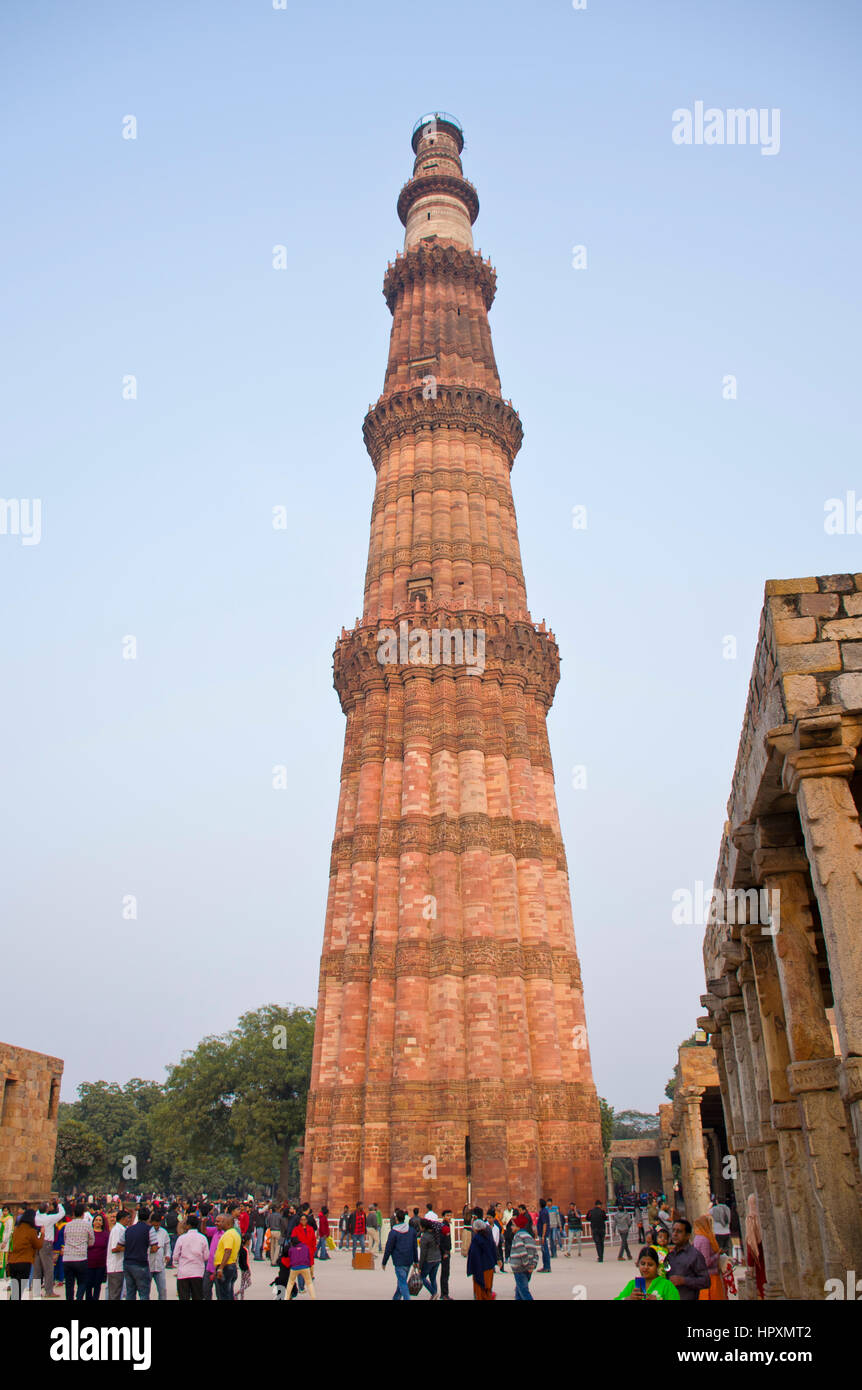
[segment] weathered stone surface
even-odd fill
[[[840,647],[837,641],[819,641],[800,645],[782,646],[778,647],[778,661],[782,673],[841,671]]]
[[[845,670],[850,671],[862,670],[862,642],[844,642],[841,647],[844,666]]]
[[[792,717],[802,709],[815,707],[819,702],[818,684],[815,676],[803,675],[785,675],[782,682],[784,694],[786,710],[788,717]]]
[[[807,593],[818,593],[818,582],[816,578],[807,578],[780,580],[770,580],[766,582],[765,591],[767,596],[776,595]]]
[[[824,622],[822,626],[822,636],[829,641],[859,640],[862,636],[862,618],[847,618]]]
[[[800,595],[799,602],[799,611],[802,616],[812,616],[820,618],[832,618],[838,613],[840,600],[837,594],[820,593],[814,594],[805,593]]]
[[[840,675],[832,680],[830,684],[831,699],[833,703],[838,703],[848,708],[862,708],[862,674],[847,674]]]
[[[790,619],[779,619],[774,622],[776,641],[781,645],[815,641],[817,636],[817,625],[813,617],[801,617]]]

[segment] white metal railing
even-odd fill
[[[592,1248],[592,1234],[588,1223],[584,1217],[581,1233],[571,1232],[562,1227],[562,1240],[561,1251],[572,1253],[576,1250],[579,1256],[585,1243]],[[453,1254],[462,1254],[462,1238],[465,1224],[462,1218],[453,1218],[450,1223]],[[390,1222],[384,1218],[383,1228],[380,1234],[380,1248],[378,1252],[376,1244],[366,1233],[366,1251],[374,1249],[375,1253],[381,1253],[385,1247],[390,1228]],[[614,1228],[612,1218],[616,1213],[612,1211],[607,1216],[605,1226],[605,1244],[612,1246],[619,1243],[619,1237]],[[629,1240],[640,1240],[637,1234],[638,1214],[632,1212],[632,1226],[629,1233]],[[334,1227],[331,1232],[337,1249],[340,1243],[340,1233]],[[352,1249],[352,1236],[348,1235],[346,1249]],[[647,1224],[645,1210],[642,1215],[645,1228]]]

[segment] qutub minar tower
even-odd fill
[[[528,612],[509,474],[523,435],[518,413],[501,395],[487,315],[495,293],[496,271],[474,251],[471,228],[479,209],[477,193],[461,172],[462,130],[452,117],[440,114],[420,120],[413,132],[414,169],[396,204],[406,231],[404,253],[387,267],[383,292],[394,319],[383,393],[367,414],[362,432],[377,475],[362,618],[335,646],[334,681],[347,721],[323,948],[303,1166],[302,1195],[315,1203],[377,1202],[387,1216],[395,1204],[460,1208],[466,1202],[554,1200],[587,1204],[604,1192],[600,1118],[587,1043],[582,990],[546,723],[560,669],[554,636]]]

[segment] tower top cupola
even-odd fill
[[[411,144],[414,152],[418,152],[418,145],[423,138],[433,138],[436,133],[445,133],[457,142],[457,152],[460,153],[464,146],[463,130],[459,121],[449,113],[435,112],[420,117],[416,122],[413,128]]]
[[[473,250],[472,227],[478,214],[479,202],[475,188],[463,175],[460,157],[464,144],[463,131],[457,119],[449,114],[437,112],[420,117],[413,128],[411,143],[415,155],[413,176],[402,189],[398,201],[398,215],[406,229],[405,251],[424,241],[432,240]]]

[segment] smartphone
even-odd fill
[[[638,1276],[634,1279],[635,1289],[642,1294],[646,1295],[647,1284],[645,1278]]]

